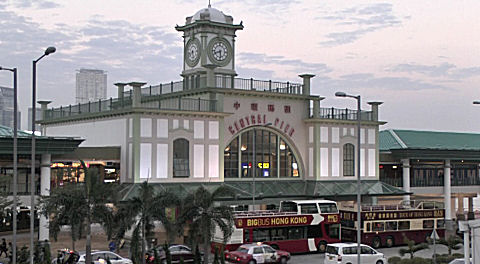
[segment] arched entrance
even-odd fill
[[[254,127],[242,131],[228,144],[224,151],[224,179],[253,178],[253,169],[252,165],[256,163],[256,178],[301,178],[300,165],[294,150],[287,142],[284,137],[272,129],[264,127]],[[255,140],[255,148],[252,142]]]

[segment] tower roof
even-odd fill
[[[186,22],[186,24],[196,23],[194,22],[198,21],[208,21],[221,23],[228,24],[233,24],[233,17],[228,15],[226,15],[221,11],[217,9],[210,6],[197,11],[192,17],[187,17]]]

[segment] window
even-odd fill
[[[255,247],[253,251],[253,254],[263,254],[263,252],[262,247]]]
[[[372,231],[376,232],[377,231],[384,231],[384,223],[382,222],[376,222],[374,223],[373,223],[372,227]]]
[[[264,252],[267,253],[275,253],[275,250],[269,246],[263,246]]]
[[[423,220],[423,228],[426,229],[433,229],[434,224],[434,220]]]
[[[410,228],[410,221],[399,221],[398,224],[398,230],[409,230]]]
[[[335,238],[339,239],[340,237],[340,224],[325,224],[325,228],[326,232],[330,238]]]
[[[294,240],[292,239],[303,239],[304,237],[304,227],[293,227],[288,230],[288,239]]]
[[[182,139],[177,139],[173,141],[173,177],[189,177],[190,175],[189,162],[189,143],[187,139],[181,138]]]
[[[253,232],[253,241],[259,242],[268,241],[270,240],[269,231],[268,229],[254,229]]]
[[[307,226],[307,237],[310,238],[322,237],[322,230],[321,225],[309,225],[311,226]]]
[[[388,231],[396,231],[397,229],[397,222],[395,221],[388,221],[390,222],[386,222],[385,225],[385,230]]]
[[[357,247],[346,247],[344,248],[343,249],[343,254],[346,255],[350,255],[357,254]]]
[[[304,214],[317,214],[318,212],[317,205],[315,204],[302,204],[301,206],[300,204],[301,209],[301,213]]]
[[[338,213],[338,209],[336,204],[332,203],[328,204],[319,204],[320,209],[321,213]]]
[[[354,176],[354,163],[355,155],[354,153],[355,149],[354,145],[349,143],[350,144],[345,144],[343,147],[343,175],[346,176]]]
[[[375,254],[374,250],[370,248],[365,246],[361,246],[361,254]]]
[[[445,228],[445,221],[443,220],[437,220],[437,228]]]

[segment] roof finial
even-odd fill
[[[210,0],[209,1],[208,8],[211,8],[211,5]]]

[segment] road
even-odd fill
[[[323,264],[324,260],[324,254],[301,254],[299,255],[293,255],[288,264]],[[391,248],[381,248],[377,250],[383,253],[387,259],[393,256],[400,256],[398,252],[401,247],[395,247]],[[415,256],[426,258],[431,258],[433,254],[433,245],[430,245],[429,249],[422,250],[415,253]],[[436,250],[437,254],[448,254],[447,247],[442,245],[437,245]],[[455,253],[463,253],[463,247],[459,250],[453,251]],[[410,256],[404,256],[404,258],[408,258]]]

